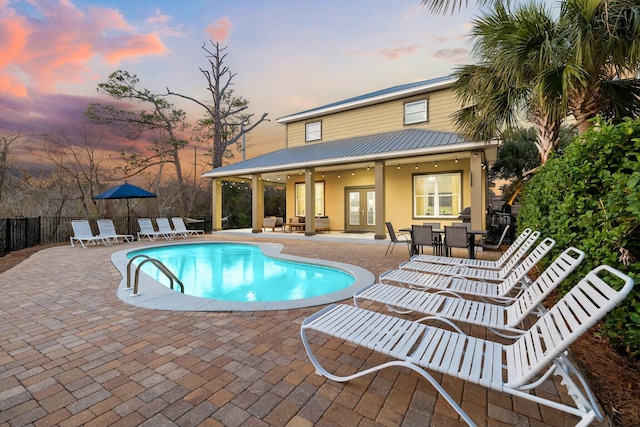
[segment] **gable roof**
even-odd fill
[[[283,124],[311,118],[319,116],[369,105],[405,97],[415,94],[430,92],[449,87],[458,79],[450,75],[437,78],[395,86],[350,98],[293,114],[276,119],[276,122]]]
[[[405,129],[399,131],[356,137],[329,142],[324,142],[289,148],[282,149],[240,162],[214,169],[202,174],[202,177],[220,177],[269,172],[280,170],[327,166],[355,162],[362,162],[393,159],[422,155],[482,148],[487,144],[469,141],[459,134],[451,132],[433,131],[418,129]]]

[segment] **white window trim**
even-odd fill
[[[313,122],[305,123],[305,141],[308,142],[320,140],[322,139],[322,121],[317,121]]]
[[[413,218],[457,218],[462,209],[463,176],[462,172],[447,172],[445,173],[419,174],[413,175],[413,187],[412,191],[413,211]],[[439,194],[434,195],[434,215],[418,215],[416,211],[418,206],[416,192],[416,178],[423,177],[432,177],[441,176],[443,175],[458,175],[460,186],[458,195],[458,200],[457,213],[455,206],[451,215],[444,215],[439,212]],[[451,194],[451,198],[457,194]]]
[[[419,101],[409,102],[404,104],[404,125],[419,123],[427,122],[429,118],[428,109],[428,99],[424,99]],[[416,110],[408,112],[407,110],[422,105],[425,107]],[[409,118],[415,116],[417,118]]]

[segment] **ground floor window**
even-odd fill
[[[304,183],[297,183],[295,186],[295,216],[306,216],[306,197],[305,195],[306,191]],[[324,182],[315,182],[315,216],[324,216],[325,214]]]
[[[420,175],[414,175],[413,186],[414,211],[413,216],[417,218],[436,217],[457,217],[462,208],[461,205],[461,191],[462,173],[444,173],[442,174]]]

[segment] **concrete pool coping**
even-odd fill
[[[242,244],[259,247],[266,256],[286,261],[296,262],[337,269],[353,276],[355,280],[353,284],[341,290],[324,295],[301,299],[285,301],[259,302],[239,302],[218,300],[187,295],[175,291],[160,283],[143,272],[139,274],[138,295],[132,296],[133,288],[127,288],[127,265],[129,260],[126,255],[130,252],[138,252],[147,248],[156,248],[161,245],[156,244],[114,252],[111,256],[111,261],[122,276],[117,293],[119,299],[128,304],[138,307],[150,309],[178,311],[204,311],[219,312],[242,311],[269,311],[294,309],[324,305],[352,298],[356,291],[374,282],[376,277],[366,269],[350,264],[320,259],[300,257],[281,253],[284,248],[283,244],[268,242],[243,242],[213,241],[201,242],[182,242],[164,243],[160,246],[167,246],[201,244]]]

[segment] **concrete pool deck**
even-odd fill
[[[114,251],[145,246],[148,242],[72,249],[69,245],[45,249],[0,276],[0,426],[283,426],[294,427],[321,426],[459,426],[464,425],[451,408],[423,378],[405,369],[389,369],[346,383],[337,383],[316,375],[301,342],[299,332],[301,321],[319,309],[315,307],[276,311],[215,312],[152,310],[124,304],[116,294],[122,277],[110,260]],[[406,249],[398,245],[391,256],[384,256],[388,242],[350,236],[282,236],[278,232],[253,235],[249,233],[217,233],[197,239],[212,240],[272,242],[284,245],[283,253],[308,258],[320,258],[357,265],[377,275],[408,259]],[[578,420],[558,411],[448,377],[435,376],[480,426],[571,426]],[[331,339],[319,351],[327,366],[345,374],[385,360],[384,356]],[[566,390],[554,381],[547,381],[540,392],[567,401]],[[385,308],[372,304],[368,308],[385,312]],[[472,333],[482,336],[484,330],[474,327]],[[496,258],[496,253],[481,255]]]

